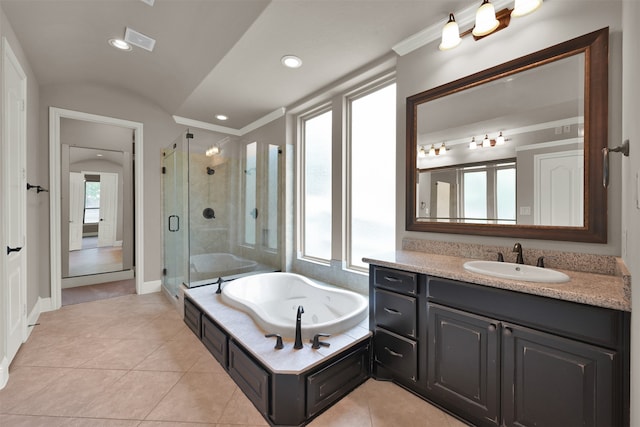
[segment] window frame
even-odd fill
[[[303,260],[324,265],[330,265],[333,254],[332,249],[329,259],[322,258],[306,254],[306,205],[305,201],[306,189],[306,128],[305,123],[310,120],[331,111],[332,121],[331,129],[332,133],[332,141],[331,148],[333,157],[333,136],[334,116],[335,112],[331,102],[327,102],[306,111],[298,116],[297,120],[298,134],[298,168],[297,180],[298,184],[297,211],[298,236],[297,237],[297,258]],[[331,173],[331,182],[332,192],[331,197],[333,210],[333,171]],[[330,232],[330,246],[333,247],[333,236]],[[333,170],[333,160],[330,168]]]

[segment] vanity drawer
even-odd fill
[[[375,318],[377,325],[381,326],[396,333],[414,338],[417,338],[417,330],[416,325],[417,309],[416,298],[398,294],[378,289],[374,289],[375,307]]]
[[[403,379],[407,379],[414,382],[417,381],[417,363],[418,355],[417,342],[378,328],[376,328],[374,337],[375,357],[375,361],[388,370],[393,372]]]
[[[375,286],[411,295],[417,295],[417,274],[381,267],[374,267],[373,272],[373,281]]]
[[[200,340],[201,336],[201,320],[202,316],[201,312],[198,307],[193,304],[188,298],[184,298],[184,321],[187,325],[196,335]]]
[[[227,335],[213,322],[205,316],[202,316],[202,342],[209,351],[224,368],[227,369],[228,359],[228,342]]]

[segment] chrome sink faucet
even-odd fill
[[[519,264],[524,264],[523,253],[523,249],[521,244],[519,243],[515,243],[512,252],[517,253],[516,263]]]
[[[304,309],[302,305],[300,305],[297,310],[295,338],[294,349],[302,349],[303,345],[301,335],[301,319],[303,312],[304,314]]]

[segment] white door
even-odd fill
[[[117,204],[118,199],[117,195],[118,187],[118,174],[112,173],[100,173],[100,216],[98,228],[98,247],[113,246],[116,240]]]
[[[5,346],[7,360],[12,360],[26,336],[26,250],[25,246],[26,200],[26,77],[7,41],[3,38],[3,95],[4,113],[2,119],[2,194],[1,198],[4,233],[4,244],[7,248],[2,248],[4,261],[2,284],[1,288],[5,331]]]
[[[584,223],[584,206],[583,202],[584,190],[584,158],[582,150],[572,150],[563,152],[543,154],[534,156],[534,225],[571,226],[582,227]]]
[[[85,190],[84,185],[85,183],[83,174],[76,172],[70,172],[69,179],[69,250],[72,251],[82,249],[83,228],[84,218],[84,208]]]

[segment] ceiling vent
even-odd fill
[[[142,48],[149,51],[153,51],[155,44],[156,40],[153,39],[147,36],[132,29],[127,27],[125,32],[125,36],[124,40],[132,45]]]

